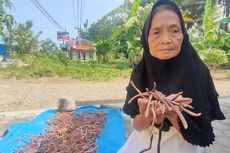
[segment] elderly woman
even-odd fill
[[[157,149],[161,151],[161,153],[200,153],[200,149],[199,146],[205,147],[213,143],[215,137],[211,123],[215,119],[221,120],[226,119],[220,109],[218,99],[218,94],[215,89],[210,73],[208,69],[198,56],[192,45],[189,41],[189,37],[186,31],[182,15],[178,7],[174,2],[167,0],[159,0],[153,7],[151,12],[144,26],[141,39],[144,50],[143,58],[133,70],[130,80],[143,92],[147,89],[153,89],[153,81],[157,84],[156,89],[166,95],[169,95],[183,91],[182,96],[193,98],[192,106],[194,107],[193,111],[197,112],[201,112],[202,115],[198,117],[191,116],[182,111],[182,113],[188,124],[188,129],[184,128],[176,113],[167,110],[165,114],[157,118],[156,123],[163,123],[163,127],[159,128],[155,123],[156,128],[161,129],[153,136],[153,140],[151,143],[151,149],[144,151],[142,151],[150,146],[151,133],[149,129],[152,124],[152,117],[151,113],[147,118],[144,114],[147,107],[147,100],[140,98],[129,104],[128,101],[134,96],[138,94],[134,88],[129,84],[127,88],[127,97],[123,109],[124,113],[130,115],[133,120],[133,124],[134,130],[129,137],[126,143],[117,153],[137,153],[142,152],[155,153]],[[162,139],[158,143],[158,132],[161,138]]]

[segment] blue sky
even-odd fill
[[[15,7],[14,9],[8,11],[9,14],[13,15],[17,23],[23,23],[27,20],[32,20],[33,22],[33,31],[37,33],[40,29],[43,33],[40,38],[41,39],[49,38],[56,42],[58,42],[56,39],[56,33],[58,30],[55,26],[46,19],[42,14],[33,4],[30,0],[11,0]],[[74,28],[74,23],[73,4],[72,0],[39,0],[39,1],[42,5],[53,18],[64,28],[69,32],[71,37],[75,37],[76,35],[76,31]],[[116,8],[124,3],[124,0],[86,0],[85,10],[84,14],[83,23],[88,19],[89,20],[89,24],[98,19],[102,18],[101,17],[115,8]],[[75,4],[76,14],[77,12],[77,0],[74,0]],[[77,23],[77,19],[76,17],[76,21]]]

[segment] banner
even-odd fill
[[[68,41],[69,39],[69,32],[65,32],[57,31],[57,40],[62,41]]]

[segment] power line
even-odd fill
[[[79,18],[80,12],[79,7],[80,9],[79,4],[79,0],[77,0],[77,30],[79,27]]]
[[[76,11],[74,11],[74,18],[78,17],[77,18],[77,24],[78,36],[80,33],[82,28],[84,13],[85,12],[86,0],[77,0],[77,15],[75,17],[75,13]],[[75,10],[75,7],[74,0],[73,1],[73,6],[74,4],[73,9]]]
[[[80,17],[80,29],[81,31],[81,27],[83,23],[84,14],[85,10],[86,0],[81,0],[81,7],[80,12],[81,10]]]
[[[65,31],[63,27],[61,25],[60,27],[60,23],[59,25],[56,20],[55,21],[53,17],[52,19],[52,17],[46,10],[39,2],[40,1],[36,0],[35,1],[45,13],[46,14],[47,14],[52,21],[58,26],[61,28],[59,29],[63,29],[61,30]]]
[[[59,27],[54,23],[52,23],[54,22],[47,17],[47,16],[37,4],[32,0],[31,1],[39,10],[51,23],[59,29]]]
[[[75,2],[74,1],[76,0],[72,0],[73,9],[74,19],[74,30],[76,27],[76,21],[75,8]]]
[[[80,13],[80,29],[81,31],[82,19],[83,7],[83,0],[81,0],[81,4]]]
[[[86,4],[86,0],[84,0],[83,6],[82,19],[83,21],[84,17],[85,9]]]
[[[39,10],[49,21],[61,31],[65,31],[63,27],[61,26],[59,26],[61,25],[56,22],[58,21],[55,21],[52,17],[45,9],[37,0],[31,0],[31,1]]]

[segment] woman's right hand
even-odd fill
[[[136,131],[141,131],[148,128],[152,123],[152,114],[150,110],[149,113],[147,117],[145,116],[145,112],[147,108],[148,103],[148,99],[140,98],[137,100],[139,108],[139,113],[141,114],[136,115],[133,121],[133,125],[134,129],[138,130]]]
[[[145,114],[147,107],[148,103],[148,99],[140,98],[136,101],[138,102],[139,110],[140,115],[146,116],[145,115]],[[152,115],[151,111],[149,109],[148,117],[151,117]]]
[[[145,114],[147,107],[148,103],[148,99],[140,98],[139,97],[138,102],[139,110],[140,114],[146,117],[146,114]],[[166,116],[164,115],[166,114],[163,114],[155,112],[156,118],[154,118],[154,122],[157,124],[161,124],[164,120]],[[151,105],[148,109],[149,109],[147,117],[148,118],[150,119],[150,117],[152,121],[153,119],[153,114],[151,109]]]

